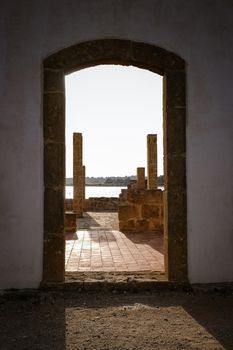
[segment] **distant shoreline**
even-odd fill
[[[109,184],[85,184],[85,187],[127,187],[127,185],[123,185]],[[67,187],[73,187],[73,184],[66,184]],[[159,188],[160,187],[164,186],[164,184],[158,184]]]
[[[131,176],[121,176],[101,177],[85,177],[86,187],[118,187],[118,188],[122,187],[126,187],[132,183],[133,181],[134,183],[137,181],[137,177],[133,175],[129,175]],[[73,185],[73,178],[69,177],[65,179],[66,185],[67,186],[72,187]],[[158,184],[159,186],[163,186],[164,179],[164,175],[159,175],[158,178]]]
[[[127,187],[127,185],[123,185],[109,184],[85,184],[85,186],[90,187]],[[73,184],[66,184],[66,186],[71,187],[73,187]]]

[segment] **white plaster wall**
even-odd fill
[[[187,179],[188,201],[188,252],[189,278],[191,282],[214,282],[233,281],[233,198],[232,194],[233,160],[233,100],[232,93],[233,71],[233,2],[229,0],[76,0],[14,0],[8,1],[2,0],[0,15],[0,40],[1,44],[0,63],[0,206],[0,233],[1,237],[0,252],[0,288],[38,287],[42,277],[43,225],[43,153],[41,95],[41,67],[43,58],[65,47],[87,40],[106,38],[120,38],[151,43],[176,53],[186,59],[188,71],[187,91],[188,110],[187,133]]]

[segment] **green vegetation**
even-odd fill
[[[85,180],[86,186],[127,186],[130,182],[132,180],[136,180],[136,176],[131,175],[133,176],[128,176],[120,177],[122,176],[104,177],[86,177],[86,182]],[[73,178],[66,178],[66,186],[73,186]],[[164,183],[164,177],[165,176],[161,175],[158,178],[158,183],[161,187]]]

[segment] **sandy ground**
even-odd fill
[[[84,212],[84,214],[83,218],[77,218],[77,224],[78,230],[82,230],[86,229],[91,230],[109,230],[107,229],[114,230],[119,230],[118,212],[106,212],[100,211],[102,212]]]
[[[20,349],[54,349],[58,350],[71,349],[87,350],[92,349],[104,350],[139,349],[143,350],[156,349],[233,349],[233,295],[221,293],[206,293],[164,292],[131,294],[126,292],[119,294],[115,291],[106,293],[80,293],[73,291],[48,292],[42,291],[32,295],[18,294],[0,297],[0,350]]]

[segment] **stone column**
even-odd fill
[[[83,216],[83,195],[84,191],[83,187],[84,183],[83,179],[84,171],[83,173],[82,145],[82,134],[80,133],[73,133],[73,208],[78,218]]]
[[[85,166],[83,166],[82,169],[82,190],[83,190],[82,195],[83,207],[83,211],[85,208],[85,176],[86,172],[85,170]]]
[[[140,189],[144,189],[146,188],[145,175],[145,168],[143,167],[138,167],[137,170],[137,188]]]
[[[155,134],[151,134],[147,135],[147,176],[148,174],[147,181],[147,188],[150,189],[157,189],[157,135]]]

